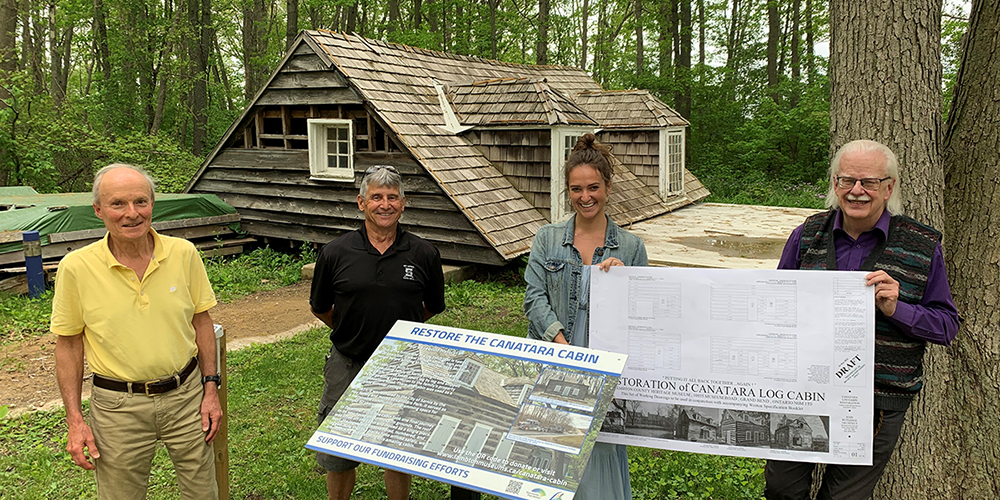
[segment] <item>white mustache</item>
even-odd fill
[[[848,193],[845,198],[849,201],[866,202],[871,201],[871,197],[867,195],[855,196]]]

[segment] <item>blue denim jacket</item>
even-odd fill
[[[527,286],[523,308],[529,322],[528,337],[552,342],[561,329],[567,341],[571,343],[579,305],[582,269],[583,265],[581,255],[574,245],[575,216],[564,222],[547,225],[541,228],[534,238],[525,275]],[[592,261],[594,265],[615,256],[627,266],[647,266],[648,262],[645,246],[640,238],[620,228],[608,218],[604,245],[595,249]]]

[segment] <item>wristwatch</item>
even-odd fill
[[[217,387],[221,387],[221,375],[210,375],[208,376],[202,376],[202,383],[203,385],[209,382],[216,382]]]

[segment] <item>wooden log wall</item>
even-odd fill
[[[612,147],[612,153],[634,174],[655,192],[659,194],[659,169],[658,165],[659,145],[659,132],[655,130],[641,130],[637,131],[602,131],[597,135],[598,141]]]
[[[551,134],[549,130],[485,130],[472,130],[467,137],[525,198],[530,203],[547,219],[551,221],[551,196],[550,189],[551,167]]]
[[[462,420],[446,445],[446,450],[463,447],[477,423],[494,427],[480,452],[492,456],[499,445],[503,435],[509,428],[512,414],[516,414],[516,409],[496,401],[471,392],[466,389],[459,389],[448,395],[418,389],[413,391],[414,397],[433,399],[450,408],[443,415]],[[423,422],[426,427],[433,429],[441,419],[441,414],[422,412],[407,408],[400,411],[398,415],[402,418]],[[530,459],[530,454],[534,447],[516,441],[507,460],[527,463]],[[475,405],[470,405],[470,401],[475,401]]]
[[[428,240],[440,250],[443,259],[499,265],[504,263],[498,253],[491,247],[421,166],[406,153],[355,153],[355,182],[318,181],[310,179],[308,152],[303,150],[251,149],[230,148],[217,155],[191,190],[192,193],[212,193],[236,208],[242,217],[241,226],[252,235],[321,243],[326,243],[344,233],[359,228],[365,215],[358,210],[357,198],[364,172],[369,166],[387,164],[397,167],[402,175],[406,205],[401,221],[412,233]]]

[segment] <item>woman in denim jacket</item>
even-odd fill
[[[549,224],[540,229],[533,241],[525,278],[527,284],[524,307],[529,323],[528,337],[584,347],[589,346],[589,289],[591,264],[606,272],[612,266],[644,266],[648,264],[646,250],[641,239],[618,227],[605,213],[605,207],[610,193],[612,170],[608,148],[596,142],[594,134],[587,134],[579,139],[565,165],[566,184],[575,214],[565,222]],[[596,442],[575,497],[579,500],[632,500],[626,446]]]

